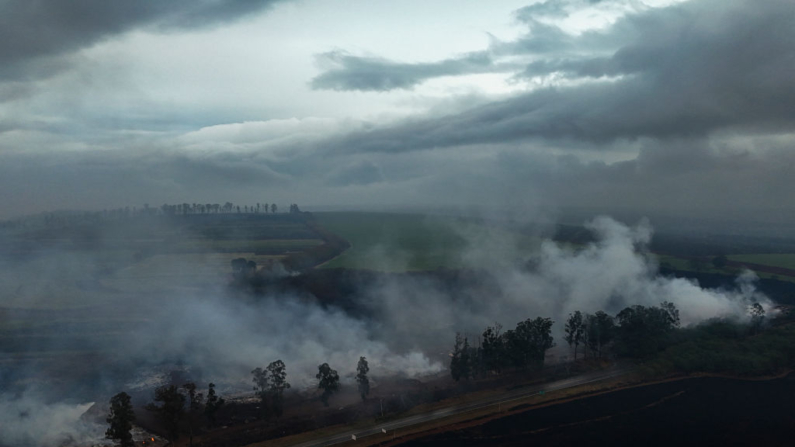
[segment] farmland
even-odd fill
[[[393,272],[433,270],[439,268],[457,268],[477,266],[486,246],[518,261],[526,260],[536,252],[542,240],[532,226],[511,226],[500,223],[450,217],[413,214],[339,212],[314,214],[323,227],[349,241],[352,247],[330,262],[323,264],[322,268],[366,269]],[[656,263],[664,269],[695,275],[709,274],[735,277],[747,269],[753,270],[760,278],[795,282],[795,254],[782,253],[762,254],[731,254],[727,256],[729,264],[721,269],[712,264],[713,258],[732,246],[723,247],[718,241],[708,246],[698,246],[695,255],[689,252],[688,241],[664,234],[652,240],[652,249]],[[558,227],[553,237],[558,243],[576,250],[590,241],[583,227],[567,225]],[[754,249],[750,246],[746,250]]]
[[[370,269],[391,272],[433,270],[439,268],[456,268],[471,266],[478,245],[489,245],[521,258],[538,248],[539,238],[480,221],[443,216],[431,216],[416,214],[372,213],[315,213],[316,218],[322,226],[349,241],[352,247],[335,259],[325,264],[324,268]]]

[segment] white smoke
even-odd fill
[[[468,231],[460,232],[468,240],[468,248],[462,255],[462,263],[471,269],[470,278],[463,277],[466,288],[451,291],[444,281],[407,275],[390,279],[370,289],[371,305],[381,309],[382,330],[385,338],[402,341],[404,346],[428,350],[439,348],[434,344],[441,340],[449,345],[455,331],[475,335],[496,322],[508,328],[527,318],[550,317],[557,322],[553,329],[559,336],[567,314],[578,310],[591,313],[601,310],[614,315],[625,307],[636,305],[656,306],[665,301],[674,303],[679,310],[682,324],[687,325],[718,317],[747,319],[747,309],[752,302],[759,302],[767,311],[773,307],[770,300],[754,288],[755,274],[746,271],[737,279],[737,290],[719,290],[702,288],[695,280],[660,276],[654,257],[647,250],[653,231],[646,221],[631,228],[608,217],[598,217],[585,225],[596,237],[595,242],[575,247],[544,240],[533,258],[534,269],[526,268],[524,262],[517,262],[523,255],[516,250],[516,240],[503,231],[489,235]]]
[[[327,361],[344,378],[353,376],[359,356],[367,356],[373,376],[393,374],[416,376],[442,371],[456,331],[476,335],[497,321],[508,329],[525,318],[552,317],[557,338],[567,315],[572,311],[594,312],[600,309],[613,314],[630,305],[657,305],[666,300],[675,304],[685,325],[716,317],[747,318],[747,306],[756,300],[769,310],[772,303],[754,288],[754,275],[748,271],[738,278],[736,291],[704,289],[694,281],[660,276],[655,262],[646,249],[653,232],[645,221],[631,228],[604,216],[587,223],[597,240],[584,246],[572,247],[545,240],[534,255],[533,269],[515,261],[522,257],[509,233],[477,234],[462,232],[468,243],[459,263],[471,268],[458,273],[454,279],[432,274],[384,275],[374,282],[363,283],[356,299],[367,317],[355,316],[338,309],[325,307],[309,297],[284,291],[260,297],[231,296],[224,290],[200,290],[180,284],[153,296],[137,296],[129,306],[131,315],[146,321],[125,337],[106,342],[105,352],[123,352],[124,361],[151,364],[181,362],[201,370],[204,379],[242,390],[251,390],[251,370],[281,358],[286,363],[289,380],[295,389],[313,388],[318,365]],[[54,445],[61,439],[84,440],[103,432],[96,427],[88,427],[78,419],[86,407],[80,405],[50,404],[23,394],[22,398],[0,400],[0,413],[3,423],[0,445]],[[39,267],[28,277],[47,285],[46,269]],[[119,297],[109,307],[122,305]]]
[[[103,442],[102,438],[103,428],[93,423],[82,420],[81,417],[94,403],[89,403],[73,405],[62,403],[47,403],[39,397],[27,393],[19,397],[0,395],[0,446],[7,447],[53,446],[60,445],[92,445]]]

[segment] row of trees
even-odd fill
[[[277,214],[279,207],[274,203],[259,203],[248,205],[237,205],[231,202],[225,202],[224,204],[214,203],[201,204],[197,203],[164,204],[159,207],[151,207],[148,203],[141,207],[129,206],[103,210],[98,212],[68,212],[48,213],[43,215],[44,226],[62,226],[77,223],[122,220],[140,216],[151,216],[162,215],[171,216],[209,214]],[[301,213],[299,206],[293,203],[289,205],[288,212],[292,214]]]
[[[601,357],[603,353],[603,348],[612,342],[615,336],[615,321],[613,317],[600,310],[594,314],[583,314],[580,310],[569,315],[564,328],[565,333],[564,339],[570,346],[574,348],[574,359],[576,362],[579,346],[583,344],[585,358],[590,350],[592,356]]]
[[[255,392],[262,402],[262,411],[267,414],[269,409],[277,416],[281,416],[283,412],[283,392],[292,386],[286,380],[286,366],[282,360],[277,360],[269,364],[265,369],[258,367],[252,371]]]
[[[678,310],[672,303],[664,302],[659,306],[645,306],[637,305],[626,308],[613,317],[602,311],[590,314],[577,311],[570,314],[564,326],[564,339],[574,351],[575,361],[581,345],[586,358],[589,352],[593,357],[603,357],[606,346],[613,346],[616,354],[636,358],[652,355],[665,347],[670,334],[680,323]],[[546,351],[555,345],[551,332],[553,321],[549,318],[538,317],[519,322],[515,329],[503,332],[499,324],[485,329],[480,338],[479,346],[471,346],[467,337],[457,333],[450,363],[450,374],[455,381],[477,377],[487,372],[499,373],[508,368],[525,369],[539,369],[543,367]],[[762,309],[758,304],[754,309]]]
[[[259,214],[276,214],[278,210],[278,206],[274,203],[258,203],[250,205],[243,205],[242,207],[231,202],[227,202],[223,204],[209,204],[185,203],[172,205],[166,204],[161,205],[160,209],[163,215],[213,214],[217,214],[221,213],[226,214],[232,213]],[[289,209],[289,213],[301,213],[297,204],[290,204]],[[148,204],[144,204],[145,211],[149,209]]]
[[[283,392],[291,387],[286,380],[286,366],[283,361],[278,360],[268,365],[265,369],[258,367],[252,371],[255,392],[262,402],[263,412],[272,413],[280,417],[283,413]],[[339,373],[330,367],[328,363],[324,363],[318,366],[318,372],[315,376],[318,380],[318,388],[323,390],[320,398],[325,406],[329,407],[329,398],[339,390]],[[356,380],[361,398],[365,401],[369,394],[370,388],[368,375],[369,371],[369,366],[365,357],[360,357],[357,366]]]
[[[194,382],[188,382],[179,387],[175,385],[162,386],[155,389],[153,402],[148,404],[145,408],[156,415],[165,430],[169,442],[173,443],[181,434],[186,433],[189,437],[189,445],[193,446],[193,437],[202,426],[209,427],[215,425],[217,412],[225,405],[225,400],[217,395],[213,383],[209,383],[206,398],[204,394],[198,391]],[[281,360],[276,360],[263,369],[259,367],[251,371],[253,378],[255,392],[262,402],[262,410],[265,415],[282,416],[284,409],[284,391],[292,387],[287,380],[286,364]],[[131,430],[136,418],[130,396],[125,391],[111,397],[109,414],[105,421],[110,425],[106,432],[106,438],[118,441],[122,447],[134,446]],[[323,390],[320,399],[327,408],[330,397],[340,390],[340,381],[338,372],[330,367],[328,362],[318,366],[318,388]],[[356,380],[361,398],[365,401],[370,392],[369,367],[366,357],[360,357],[357,366]]]
[[[538,369],[543,366],[546,351],[555,345],[551,332],[551,328],[554,322],[549,318],[539,317],[535,319],[528,319],[518,323],[515,329],[502,332],[502,327],[498,324],[493,327],[487,327],[483,333],[480,346],[474,347],[470,346],[468,338],[456,333],[456,340],[451,358],[450,371],[454,380],[467,379],[480,376],[488,371],[499,372],[509,367]]]
[[[225,404],[225,400],[216,394],[214,383],[209,383],[206,398],[204,394],[197,391],[196,383],[188,382],[180,387],[172,385],[158,387],[154,394],[154,401],[146,406],[146,410],[156,414],[166,430],[169,442],[173,443],[183,431],[189,435],[189,445],[193,446],[193,438],[198,429],[203,426],[211,427],[215,424],[216,414]],[[134,443],[131,432],[132,424],[136,419],[130,396],[124,391],[111,398],[109,415],[105,421],[110,425],[105,434],[106,438],[119,441],[122,447],[132,447]]]
[[[591,314],[576,311],[568,315],[564,328],[564,339],[574,351],[574,357],[576,361],[579,347],[583,347],[583,354],[586,359],[589,353],[594,357],[602,357],[605,353],[605,347],[612,346],[614,354],[625,357],[640,358],[647,357],[658,352],[666,346],[673,331],[680,326],[679,311],[671,302],[664,302],[657,306],[648,306],[636,305],[625,308],[614,317],[602,311]]]

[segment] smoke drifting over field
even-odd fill
[[[462,262],[470,267],[449,278],[442,273],[378,275],[360,284],[350,300],[356,303],[357,311],[325,305],[305,291],[284,290],[255,297],[221,287],[207,289],[180,283],[152,295],[115,290],[112,279],[87,281],[99,261],[73,258],[67,253],[16,263],[5,262],[6,272],[36,284],[39,307],[46,307],[46,299],[59,299],[58,294],[48,295],[69,271],[76,275],[84,293],[107,297],[104,304],[95,298],[91,307],[74,315],[108,319],[110,327],[89,325],[83,334],[80,328],[51,322],[60,312],[35,314],[36,325],[55,328],[48,347],[55,351],[74,349],[92,351],[96,356],[70,379],[85,382],[75,386],[91,400],[107,399],[111,393],[128,390],[146,394],[157,381],[145,381],[173,367],[184,369],[192,380],[218,382],[223,390],[250,391],[250,371],[280,358],[287,364],[288,379],[298,391],[314,388],[317,365],[326,361],[339,371],[344,383],[351,380],[359,355],[369,359],[373,377],[395,374],[414,376],[443,371],[455,331],[475,335],[496,322],[510,328],[519,321],[538,316],[551,317],[557,322],[553,330],[559,344],[563,321],[569,312],[606,310],[611,315],[632,304],[654,305],[670,300],[680,309],[683,324],[694,324],[713,317],[745,318],[747,306],[755,300],[770,308],[769,300],[755,291],[751,275],[743,275],[736,290],[708,290],[689,280],[662,277],[645,249],[653,233],[647,222],[631,227],[602,216],[586,224],[597,240],[587,246],[571,248],[546,240],[530,262],[515,263],[514,243],[504,235],[474,238],[462,231],[469,244],[461,254]],[[13,367],[2,374],[17,395],[0,400],[0,421],[21,421],[13,431],[2,430],[0,445],[52,444],[52,439],[96,435],[96,426],[83,433],[79,425],[67,428],[84,407],[64,404],[44,405],[45,400],[22,394],[31,382],[46,395],[45,381],[76,368],[55,356],[55,364],[40,369],[38,361],[5,361]],[[15,291],[4,290],[4,306],[23,306]],[[69,344],[74,334],[87,336]],[[19,352],[27,352],[28,347],[15,346]],[[73,385],[60,383],[62,389]],[[103,329],[92,335],[95,327]],[[41,342],[31,350],[41,349]]]
[[[381,318],[390,323],[389,339],[410,340],[413,347],[427,346],[428,340],[451,340],[451,334],[457,331],[477,335],[487,326],[498,322],[510,328],[521,320],[538,316],[551,317],[557,323],[552,330],[561,337],[563,323],[568,314],[575,311],[592,312],[603,310],[614,315],[625,307],[637,304],[655,306],[664,301],[673,302],[680,311],[682,324],[687,325],[718,317],[747,319],[747,306],[756,301],[770,310],[770,300],[757,291],[754,285],[755,275],[748,271],[738,278],[736,290],[716,290],[701,288],[696,281],[660,276],[657,265],[646,249],[652,237],[652,227],[645,221],[632,228],[607,217],[599,217],[585,225],[598,237],[595,243],[576,248],[566,247],[549,240],[544,241],[537,256],[527,265],[513,262],[520,255],[510,252],[515,245],[503,236],[476,240],[463,233],[469,243],[468,249],[462,254],[464,263],[472,269],[466,286],[451,293],[447,285],[428,279],[409,280],[404,277],[381,284],[370,290],[372,304],[382,309]]]
[[[101,436],[105,428],[95,424],[81,420],[81,417],[94,403],[75,405],[63,403],[45,404],[41,398],[26,394],[17,398],[0,395],[0,419],[3,423],[0,432],[0,446],[47,446],[62,445],[66,442],[75,445],[94,445],[102,441]]]

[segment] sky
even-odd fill
[[[0,0],[0,183],[0,219],[57,209],[98,209],[171,203],[300,203],[304,209],[426,209],[498,211],[531,217],[575,208],[607,213],[733,219],[739,221],[787,221],[794,216],[795,158],[795,3],[790,0],[494,0],[387,1],[383,0],[143,0],[132,2],[97,0]]]

